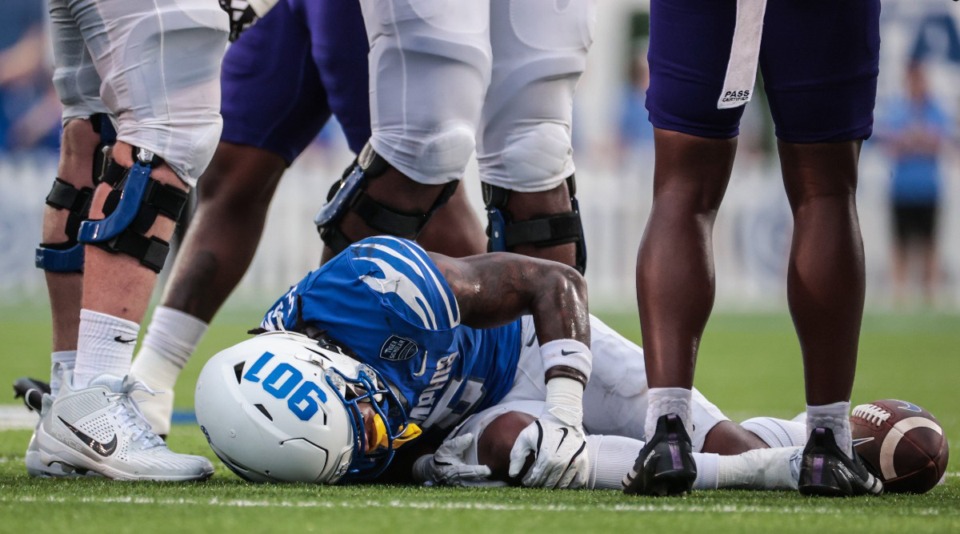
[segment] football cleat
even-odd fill
[[[60,462],[52,462],[48,464],[44,463],[40,458],[40,451],[37,439],[37,434],[36,429],[30,439],[25,456],[25,463],[26,469],[29,475],[35,477],[51,478],[68,477],[75,477],[95,474],[83,469],[78,469]],[[53,399],[49,394],[43,394],[40,407],[36,410],[40,413],[41,418],[37,425],[37,429],[43,422],[44,416],[49,414]]]
[[[883,483],[868,471],[856,453],[852,458],[839,449],[831,429],[815,427],[804,449],[800,472],[799,487],[800,494],[836,497],[867,495],[880,495],[883,491]]]
[[[21,398],[27,408],[33,411],[40,412],[42,405],[42,395],[51,393],[49,384],[40,380],[27,377],[20,377],[14,382],[13,387],[15,394],[15,398]]]
[[[170,451],[163,440],[153,432],[130,395],[133,390],[146,388],[142,384],[128,377],[123,379],[105,374],[94,379],[87,388],[73,390],[70,386],[70,375],[66,373],[61,393],[44,412],[36,431],[37,458],[41,464],[50,467],[58,463],[63,469],[84,473],[91,472],[111,479],[124,480],[183,481],[207,479],[213,472],[213,465],[204,457],[180,454]]]
[[[625,477],[623,481],[624,493],[657,496],[679,495],[690,491],[697,474],[697,470],[692,453],[692,444],[680,417],[674,414],[669,414],[660,417],[657,421],[656,430],[653,436],[649,439],[641,450],[633,468]]]

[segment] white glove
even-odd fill
[[[228,14],[230,29],[229,40],[232,42],[236,40],[240,34],[254,24],[258,19],[263,17],[279,0],[219,0],[220,7]]]
[[[529,454],[535,454],[535,461],[521,481],[525,486],[563,489],[584,487],[590,470],[584,431],[582,425],[582,384],[574,380],[565,378],[554,378],[548,382],[548,399],[543,414],[520,433],[510,455],[509,476],[515,477],[519,475]]]
[[[426,485],[441,485],[467,487],[473,486],[506,485],[489,479],[491,471],[487,465],[466,464],[464,460],[464,454],[473,444],[475,439],[473,434],[466,434],[452,439],[445,440],[434,454],[422,456],[416,460],[413,466],[414,479]]]

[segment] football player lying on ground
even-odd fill
[[[400,452],[395,470],[410,476],[409,461],[434,448],[459,424],[466,422],[456,438],[416,464],[416,481],[462,484],[491,479],[537,487],[620,488],[642,445],[647,390],[642,350],[587,313],[586,282],[575,269],[561,264],[507,253],[495,253],[456,259],[428,253],[411,241],[389,237],[374,237],[358,242],[299,282],[268,311],[260,327],[269,332],[225,350],[210,360],[199,377],[196,396],[197,418],[214,451],[230,468],[248,480],[335,482],[379,478],[400,446],[417,438]],[[713,454],[697,454],[697,488],[742,486],[771,489],[796,487],[794,449],[768,449],[764,447],[801,444],[806,430],[802,423],[761,418],[737,425],[697,392],[692,441],[696,453],[749,454],[726,458]]]

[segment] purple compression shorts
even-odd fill
[[[221,109],[224,125],[221,141],[258,147],[278,154],[289,164],[307,147],[333,114],[340,122],[351,150],[358,153],[370,136],[367,54],[369,48],[359,2],[338,0],[281,0],[274,8],[230,46],[224,59],[221,78],[222,94]]]
[[[801,143],[833,142],[868,138],[872,131],[879,65],[879,0],[769,0],[764,19],[759,66],[778,138],[786,142]],[[725,77],[736,19],[736,0],[652,0],[649,53],[650,83],[646,103],[652,124],[657,128],[710,138],[729,138],[738,135],[743,107],[719,110],[717,104]]]

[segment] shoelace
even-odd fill
[[[141,390],[155,396],[155,391],[142,382],[124,378],[120,391],[109,395],[109,397],[118,399],[114,413],[118,418],[122,428],[129,432],[133,441],[142,443],[144,449],[152,448],[165,445],[163,440],[153,432],[151,427],[135,402],[129,395],[134,391]]]

